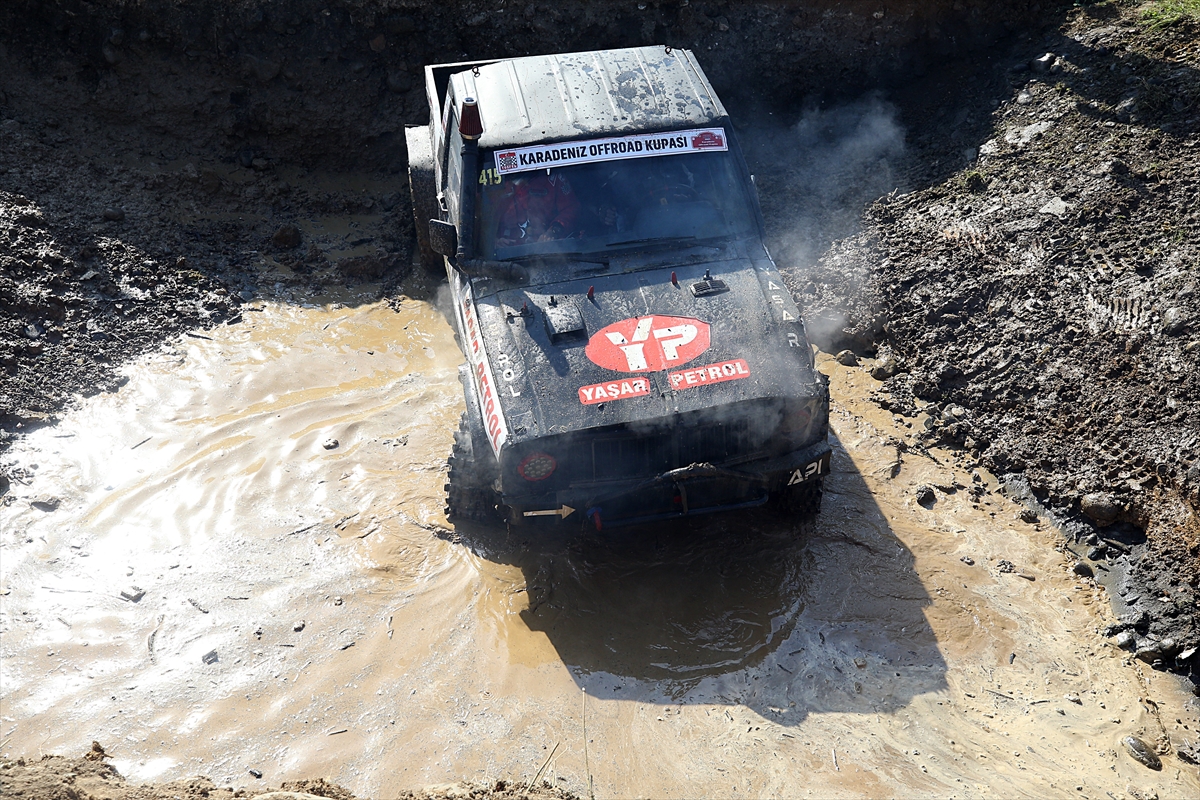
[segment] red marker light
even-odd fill
[[[587,294],[587,298],[590,300],[594,300],[594,286],[589,286]]]
[[[525,480],[533,482],[544,480],[550,477],[554,472],[557,466],[556,461],[553,457],[545,453],[533,453],[521,461],[518,467],[518,472]]]
[[[674,286],[678,287],[678,281],[677,277],[676,272],[672,271],[671,276],[671,281]]]

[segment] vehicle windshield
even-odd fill
[[[475,252],[481,259],[500,260],[551,254],[605,254],[669,243],[745,236],[756,232],[755,218],[735,161],[730,152],[701,152],[594,162],[505,174],[496,171],[494,153],[480,153],[479,198],[476,205]]]

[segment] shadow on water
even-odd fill
[[[459,526],[456,539],[483,558],[520,567],[525,577],[530,606],[519,615],[529,629],[545,633],[578,685],[594,697],[666,704],[699,703],[742,705],[783,724],[796,724],[812,712],[888,713],[904,706],[917,694],[944,689],[946,666],[923,610],[931,601],[914,568],[914,556],[894,534],[842,445],[834,439],[834,471],[827,480],[822,513],[804,524],[769,511],[715,516],[665,525],[598,533],[520,535],[474,526]]]

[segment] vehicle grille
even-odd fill
[[[749,420],[739,420],[727,423],[710,423],[702,426],[680,427],[668,432],[650,434],[627,432],[600,437],[591,441],[591,460],[575,477],[576,481],[628,480],[634,477],[656,475],[668,470],[702,462],[719,463],[765,450],[769,434],[753,428]]]

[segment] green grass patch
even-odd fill
[[[1157,29],[1173,26],[1185,21],[1200,22],[1200,0],[1154,0],[1142,10],[1142,16],[1152,29]]]

